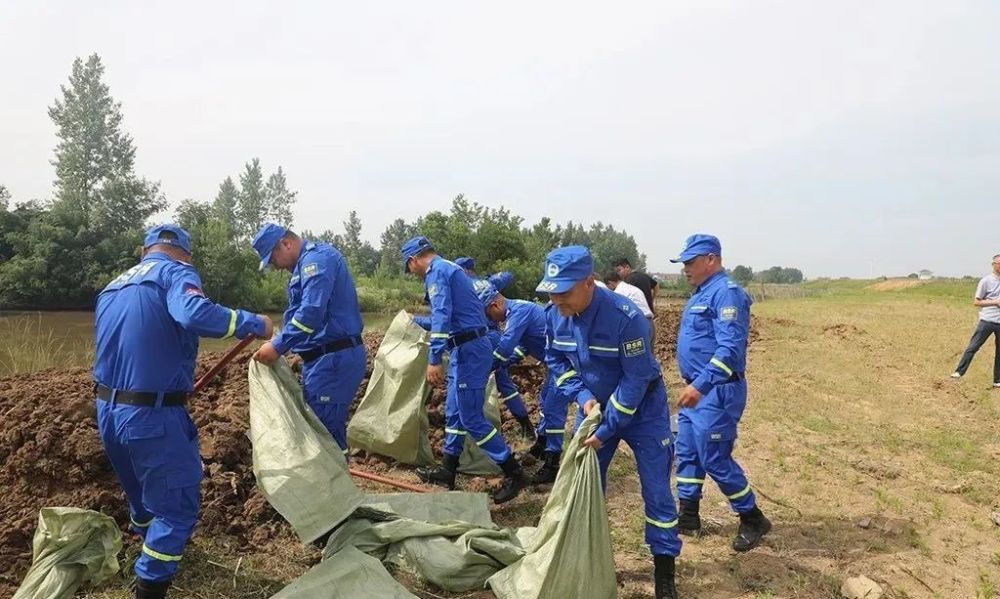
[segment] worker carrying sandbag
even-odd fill
[[[595,285],[593,257],[585,246],[567,246],[548,253],[543,278],[536,291],[548,293],[555,307],[547,312],[547,364],[560,389],[580,405],[576,427],[599,405],[605,418],[583,445],[596,450],[605,486],[607,470],[620,442],[624,440],[634,452],[645,508],[645,539],[654,557],[654,580],[657,599],[676,598],[675,577],[675,557],[680,554],[681,544],[677,531],[678,519],[669,479],[674,452],[667,397],[660,366],[652,352],[649,323],[631,300]]]

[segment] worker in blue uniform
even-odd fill
[[[93,370],[97,399],[97,423],[104,449],[127,498],[132,529],[145,540],[134,567],[137,577],[136,598],[157,599],[165,597],[198,519],[202,470],[197,430],[185,407],[194,386],[194,372],[200,337],[270,337],[273,327],[268,317],[215,304],[204,295],[200,278],[191,261],[192,250],[189,233],[177,225],[159,225],[146,231],[142,261],[110,282],[97,298],[95,325],[96,355]]]
[[[487,316],[492,322],[505,325],[499,340],[494,349],[494,358],[501,363],[513,364],[529,355],[544,364],[546,347],[546,309],[534,302],[507,298],[489,283],[486,282],[476,287]],[[538,437],[534,445],[529,449],[529,453],[543,460],[543,465],[530,481],[534,485],[549,484],[554,482],[558,472],[564,438],[568,401],[565,395],[557,393],[551,377],[547,375],[538,400],[542,415],[538,427]]]
[[[739,515],[740,525],[732,545],[735,551],[744,552],[756,547],[771,528],[771,523],[758,508],[755,496],[741,467],[732,456],[739,422],[747,403],[747,385],[745,374],[751,299],[744,289],[727,276],[723,267],[720,241],[712,235],[695,234],[689,237],[679,257],[671,261],[682,262],[687,281],[696,288],[684,309],[678,339],[677,356],[680,373],[687,385],[679,400],[677,447],[677,477],[680,508],[680,533],[697,535],[701,529],[699,506],[706,474],[713,479],[728,499],[733,510]]]
[[[675,598],[675,559],[682,545],[677,532],[677,516],[669,481],[673,455],[673,445],[666,390],[659,365],[651,350],[650,326],[647,320],[631,300],[595,284],[593,259],[588,249],[582,246],[570,246],[555,249],[547,255],[544,276],[536,291],[549,294],[554,308],[547,311],[547,364],[558,388],[580,405],[576,426],[599,404],[604,419],[594,433],[584,441],[584,446],[596,449],[605,488],[608,467],[620,442],[625,441],[634,452],[645,508],[645,539],[654,557],[654,580],[657,598]]]
[[[333,437],[346,456],[348,452],[347,425],[349,410],[366,372],[367,351],[361,336],[363,325],[354,279],[342,254],[334,246],[304,240],[292,231],[273,223],[263,225],[253,240],[253,246],[260,258],[261,270],[271,266],[291,272],[288,288],[289,301],[281,331],[255,353],[254,359],[269,365],[290,350],[303,359],[303,387],[305,400]]]
[[[501,362],[494,359],[493,370],[500,404],[505,406],[520,426],[522,435],[531,441],[535,440],[535,432],[528,412],[520,392],[513,380],[508,367],[515,362]],[[431,331],[431,316],[417,315],[412,318],[416,324],[427,331]],[[497,329],[491,327],[487,334],[494,351],[499,344],[501,339],[501,332]],[[457,392],[457,386],[453,385],[450,371],[446,376],[446,386],[448,395]],[[451,398],[451,403],[457,406],[457,399]]]
[[[427,369],[427,380],[432,385],[440,385],[445,379],[442,363],[445,351],[449,352],[450,383],[456,390],[446,396],[452,400],[446,402],[446,434],[442,465],[428,468],[418,468],[417,473],[423,481],[454,488],[459,460],[467,434],[504,472],[504,483],[493,497],[495,503],[503,503],[516,497],[526,485],[524,472],[499,432],[485,417],[483,410],[486,384],[493,365],[492,346],[488,338],[487,320],[471,279],[454,263],[441,258],[426,237],[419,236],[406,241],[401,250],[405,270],[424,279],[425,288],[431,304],[431,322],[429,363]]]
[[[498,291],[502,291],[510,285],[514,277],[513,273],[506,271],[495,273],[483,279],[476,273],[476,262],[474,258],[465,256],[457,258],[454,263],[463,269],[468,276],[475,280],[485,280],[492,284]]]

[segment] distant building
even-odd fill
[[[924,269],[919,271],[918,276],[919,280],[930,280],[934,278],[934,276],[932,272],[928,270]]]

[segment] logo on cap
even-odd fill
[[[559,272],[559,266],[554,263],[550,263],[547,267],[547,276],[551,278],[557,276]]]

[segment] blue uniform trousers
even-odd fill
[[[644,402],[655,402],[640,409],[624,430],[608,439],[597,452],[605,493],[607,482],[607,470],[620,442],[623,441],[629,445],[635,457],[645,512],[645,540],[653,555],[679,556],[682,544],[677,531],[677,512],[669,481],[674,454],[665,387],[660,383],[655,397],[647,397]],[[576,429],[582,423],[584,416],[581,408],[577,416]],[[616,409],[609,405],[602,405],[602,410]]]
[[[142,551],[135,565],[136,575],[143,580],[160,582],[172,579],[177,570],[185,547],[193,532],[198,518],[202,470],[197,431],[185,408],[181,406],[161,407],[142,407],[97,400],[97,422],[103,445],[115,473],[126,494],[133,529],[144,538]]]
[[[497,464],[503,463],[512,455],[503,437],[484,416],[485,389],[493,364],[492,345],[486,337],[480,337],[459,346],[451,351],[447,381],[445,436],[444,454],[460,456],[463,450],[465,436],[470,435],[472,440]]]
[[[506,406],[513,417],[518,419],[528,417],[528,412],[519,390],[513,381],[509,372],[506,368],[500,368],[495,371],[497,390],[500,396],[500,403]]]
[[[364,344],[327,354],[303,366],[303,383],[305,400],[333,437],[345,454],[348,450],[347,437],[347,423],[350,407],[366,372],[366,358],[367,354]]]
[[[545,452],[561,452],[564,444],[567,413],[570,399],[558,390],[552,376],[548,376],[542,388],[540,401],[542,413],[537,429],[538,434],[546,440]]]
[[[715,386],[694,408],[685,408],[680,411],[678,419],[677,454],[678,497],[683,500],[701,500],[706,474],[714,480],[737,513],[750,512],[756,505],[755,496],[742,469],[732,456],[737,434],[737,427],[746,405],[747,385],[745,379]]]

